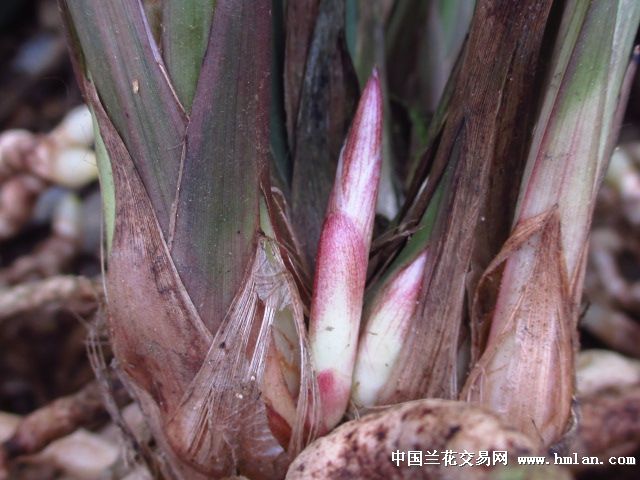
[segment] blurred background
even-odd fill
[[[4,174],[0,204],[0,286],[5,291],[16,285],[70,272],[90,277],[99,275],[100,201],[96,177],[78,185],[64,185],[64,181],[43,181],[44,185],[27,185],[28,194],[14,193],[19,187],[11,188],[16,177],[34,172],[24,172]],[[0,132],[22,129],[35,134],[34,143],[47,142],[44,137],[55,129],[72,109],[83,103],[74,79],[55,0],[2,0],[0,7]],[[25,315],[17,314],[8,319],[4,314],[0,322],[0,410],[24,414],[53,399],[77,390],[93,377],[84,353],[85,328],[77,313],[64,308],[47,308]],[[54,149],[46,149],[42,156],[55,155]],[[23,203],[21,212],[12,212],[18,209],[18,203]],[[92,157],[87,156],[85,161],[96,163]],[[52,242],[56,236],[63,241]],[[29,256],[33,262],[24,262]]]

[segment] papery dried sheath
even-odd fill
[[[310,318],[310,338],[314,365],[317,375],[324,426],[327,430],[339,422],[347,407],[356,352],[368,258],[372,232],[381,162],[382,100],[378,76],[375,70],[364,91],[350,131],[340,156],[336,178],[326,214],[319,245]]]

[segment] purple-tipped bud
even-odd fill
[[[310,319],[310,340],[312,356],[317,374],[323,423],[322,428],[328,430],[338,423],[346,410],[349,400],[361,315],[368,257],[371,240],[382,158],[382,95],[377,71],[374,71],[364,90],[351,128],[340,156],[336,177],[319,242]]]
[[[425,250],[415,259],[393,275],[378,291],[366,311],[365,328],[360,339],[353,381],[352,398],[357,407],[370,407],[376,405],[379,393],[389,379],[413,321],[424,277],[427,254]]]

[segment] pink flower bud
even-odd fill
[[[427,254],[426,250],[389,278],[375,295],[370,305],[366,308],[365,327],[359,342],[353,385],[352,399],[357,406],[370,407],[375,405],[380,391],[389,379],[416,314],[416,309],[425,273]]]
[[[349,400],[362,307],[369,250],[371,241],[382,158],[382,95],[377,71],[374,71],[364,90],[348,136],[340,156],[336,177],[319,242],[310,319],[310,340],[312,356],[317,374],[323,423],[322,429],[329,429],[338,423],[344,414]]]

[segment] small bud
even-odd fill
[[[380,288],[366,312],[365,328],[360,340],[354,376],[352,398],[357,406],[370,407],[375,405],[379,391],[387,382],[404,343],[415,314],[424,275],[427,254],[425,250],[415,259],[398,272]]]

